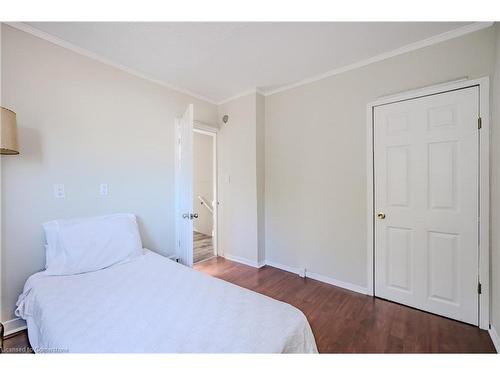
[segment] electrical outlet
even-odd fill
[[[54,184],[54,198],[58,199],[62,199],[65,198],[65,188],[64,184]]]
[[[300,268],[299,267],[298,274],[299,276],[303,278],[307,277],[306,276],[306,268],[304,267]]]

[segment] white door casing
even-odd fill
[[[176,253],[182,263],[191,267],[193,264],[193,223],[192,219],[193,209],[193,134],[194,112],[193,105],[190,104],[182,117],[175,120],[175,187],[176,217],[175,221],[176,225]]]
[[[385,213],[385,219],[375,217],[374,228],[375,295],[424,310],[473,324],[478,325],[478,276],[479,148],[478,118],[479,114],[479,86],[466,88],[378,106],[373,108],[374,204],[375,213]]]
[[[220,255],[218,247],[219,242],[218,207],[218,168],[217,139],[218,129],[212,125],[204,123],[198,121],[194,121],[194,132],[206,135],[212,137],[212,156],[213,164],[212,168],[213,180],[213,198],[211,203],[213,210],[213,244],[214,256]]]

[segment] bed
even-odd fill
[[[317,353],[316,344],[308,321],[301,311],[287,304],[204,274],[175,262],[152,251],[141,249],[141,253],[102,269],[74,274],[53,274],[49,269],[32,275],[27,281],[18,302],[16,314],[27,321],[29,340],[35,352],[108,353]]]

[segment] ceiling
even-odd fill
[[[158,81],[188,91],[217,103],[251,89],[257,88],[265,93],[346,66],[467,25],[469,23],[449,22],[371,23],[367,22],[291,23],[200,23],[80,22],[38,23],[28,25]]]

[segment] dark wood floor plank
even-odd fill
[[[194,265],[195,269],[235,284],[288,303],[300,309],[306,316],[314,333],[319,351],[323,353],[495,353],[495,349],[488,333],[473,326],[380,299],[367,296],[310,279],[303,279],[294,274],[268,266],[258,269],[227,260],[219,256]],[[29,345],[25,331],[6,340],[6,348],[24,348]]]
[[[10,335],[5,338],[4,345],[4,353],[16,354],[20,354],[33,353],[29,342],[26,329],[19,332],[11,335]]]

